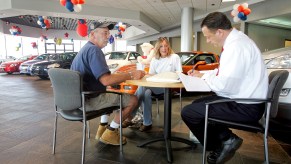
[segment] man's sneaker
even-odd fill
[[[95,138],[97,140],[99,140],[102,135],[106,129],[107,125],[102,126],[102,125],[99,124],[99,125]]]
[[[115,145],[120,145],[120,135],[118,129],[112,130],[111,130],[107,128],[106,128],[105,132],[103,134],[100,138],[100,141],[106,144]],[[125,137],[123,137],[122,140],[122,144],[125,144],[127,142]]]

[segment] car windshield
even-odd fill
[[[284,55],[271,59],[267,62],[267,68],[272,69],[283,69],[281,68],[290,69],[291,67],[291,54],[284,54]]]
[[[105,56],[106,59],[121,60],[125,60],[127,56],[127,53],[125,52],[109,52],[111,53],[107,53]]]
[[[33,59],[36,60],[47,60],[49,55],[50,54],[44,54],[40,55]]]
[[[178,52],[180,53],[176,53],[178,54],[180,58],[182,63],[183,63],[189,59],[191,57],[196,55],[196,53],[188,53]]]
[[[48,59],[49,61],[54,60],[58,60],[60,55],[61,54],[50,54],[48,57]]]
[[[214,63],[216,61],[213,54],[204,53],[202,54],[197,54],[194,56],[195,55],[190,55],[190,56],[186,61],[181,64],[184,65],[194,65],[198,62],[201,61],[205,61],[206,57],[207,58],[210,60],[209,63]]]
[[[29,60],[27,59],[31,56],[24,56],[19,58],[16,60],[22,61]]]

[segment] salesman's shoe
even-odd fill
[[[215,164],[219,164],[224,163],[230,159],[232,158],[235,153],[235,152],[241,145],[243,141],[243,140],[234,134],[231,134],[231,137],[227,140],[222,142],[222,146],[220,150],[212,151],[207,157],[207,159],[208,163]]]
[[[139,131],[143,132],[150,131],[148,130],[152,129],[152,125],[141,125],[141,128],[140,126]]]

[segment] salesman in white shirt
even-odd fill
[[[207,15],[202,22],[201,26],[203,34],[206,38],[207,42],[217,46],[221,46],[223,50],[221,55],[219,68],[204,74],[197,71],[189,71],[187,75],[199,77],[205,80],[211,89],[211,90],[217,94],[211,96],[202,98],[194,101],[191,104],[184,107],[181,113],[182,118],[191,131],[203,145],[205,110],[205,103],[211,101],[228,98],[266,98],[268,89],[268,77],[264,62],[263,62],[260,51],[256,45],[248,36],[232,27],[230,21],[225,14],[219,12],[215,12]],[[221,125],[211,125],[210,123],[208,130],[207,150],[211,151],[207,158],[208,163],[224,163],[232,157],[235,152],[240,146],[243,140],[226,127]],[[250,104],[233,102],[233,103],[227,105],[222,103],[209,106],[209,117],[212,117],[244,122],[255,121],[260,119],[264,111],[264,104]]]

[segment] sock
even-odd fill
[[[121,126],[113,121],[110,123],[110,127],[116,129],[120,127]]]
[[[108,124],[108,120],[109,116],[107,115],[102,115],[101,117],[100,124],[103,125],[101,124],[106,123],[106,126]]]

